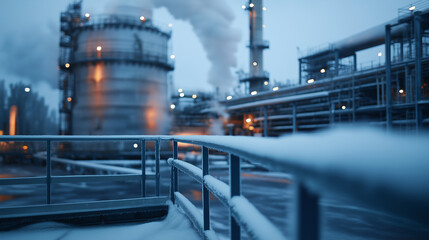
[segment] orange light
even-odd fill
[[[0,130],[0,135],[3,135],[4,134],[3,130]]]
[[[71,96],[70,98],[69,96],[67,99],[68,102],[71,102],[72,100]]]
[[[13,136],[14,135],[16,134],[16,126],[17,110],[18,110],[16,105],[12,105],[10,109],[9,127],[9,135]]]
[[[252,131],[254,130],[254,126],[249,126],[249,130]]]
[[[24,150],[28,150],[28,146],[27,145],[23,145],[25,146],[22,146],[23,151]]]
[[[65,65],[66,68],[69,68],[70,66],[69,62],[68,64],[67,62]]]

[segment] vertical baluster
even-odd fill
[[[49,140],[47,140],[47,148],[46,167],[46,194],[47,204],[50,204],[51,202],[51,141]]]
[[[204,230],[210,230],[210,201],[209,197],[210,197],[208,189],[205,187],[204,182],[204,176],[205,176],[209,174],[209,152],[208,148],[203,146],[202,149],[202,163],[203,177],[202,190],[203,194],[202,198],[203,202],[203,214],[204,226]]]
[[[146,158],[146,141],[142,139],[140,144],[141,146],[141,197],[146,197],[146,166],[145,162]]]
[[[295,221],[296,225],[295,232],[295,240],[315,240],[319,239],[319,213],[318,196],[315,194],[309,191],[307,187],[301,182],[297,181],[295,188],[296,193],[295,206]]]
[[[240,173],[241,175],[240,163],[240,159],[237,155],[230,154],[230,190],[231,198],[235,196],[237,196],[241,195],[241,180]],[[233,217],[231,213],[230,214],[230,235],[231,239],[240,239],[241,237],[241,232],[240,227],[238,223]]]
[[[156,196],[159,196],[160,194],[160,173],[159,169],[160,155],[160,139],[156,140],[155,148],[155,152],[156,170]]]
[[[177,168],[174,168],[173,173],[174,187],[174,191],[178,192],[179,191],[178,178],[178,172]],[[173,157],[174,159],[178,159],[178,143],[179,142],[175,141],[173,143]]]

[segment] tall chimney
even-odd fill
[[[249,0],[248,5],[244,8],[249,11],[249,73],[249,77],[245,81],[249,81],[249,90],[250,92],[263,90],[265,81],[268,81],[268,75],[264,72],[263,63],[263,50],[269,47],[268,42],[263,40],[263,14],[264,8],[262,0]]]

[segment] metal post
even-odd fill
[[[335,51],[335,76],[338,76],[339,74],[339,52],[337,51]]]
[[[51,141],[49,140],[47,140],[47,149],[46,168],[46,188],[47,204],[51,204]]]
[[[178,178],[178,172],[177,168],[174,168],[173,173],[173,178],[174,182],[173,187],[174,185],[174,191],[177,192],[179,191]],[[178,145],[177,141],[173,141],[173,157],[174,159],[178,159]]]
[[[295,133],[296,133],[297,127],[296,110],[297,106],[296,108],[296,103],[294,103],[292,104],[293,110],[293,114],[292,112],[293,117],[292,120],[293,124],[293,128],[292,132]]]
[[[141,197],[145,197],[146,195],[146,167],[145,163],[146,157],[146,142],[145,140],[141,140],[140,144],[141,146]]]
[[[203,195],[202,194],[203,206],[203,216],[204,230],[210,230],[210,197],[208,189],[205,186],[203,181],[202,185],[202,189]],[[202,149],[202,165],[203,177],[209,174],[209,152],[207,147],[203,146]]]
[[[418,14],[414,15],[414,22],[415,44],[415,57],[416,55],[415,64],[415,86],[416,90],[415,99],[415,107],[416,127],[416,131],[418,132],[420,128],[420,110],[418,102],[420,101],[421,96],[421,91],[422,69],[422,48],[421,27],[420,17]]]
[[[268,110],[268,106],[264,106],[264,137],[268,137],[268,113],[267,114]]]
[[[357,70],[357,57],[355,52],[353,55],[353,71],[356,72]]]
[[[386,61],[385,65],[386,79],[386,126],[388,131],[390,130],[392,126],[391,105],[391,97],[392,99],[391,92],[391,26],[386,24],[385,29],[385,43]]]
[[[235,196],[237,196],[241,195],[241,180],[240,173],[241,175],[240,163],[240,159],[237,155],[230,154],[230,191],[231,198]],[[241,237],[241,231],[240,227],[238,223],[233,217],[231,213],[230,214],[230,239],[235,239],[233,240],[240,239]]]
[[[302,83],[302,59],[299,59],[299,85],[303,84]]]
[[[296,191],[295,208],[296,227],[295,232],[295,240],[315,240],[319,239],[319,213],[318,196],[312,193],[300,182],[296,182],[295,191]]]
[[[334,123],[334,106],[335,106],[332,100],[332,98],[331,96],[329,100],[330,102],[330,115],[329,118],[331,127]]]
[[[156,140],[155,148],[155,152],[156,170],[156,196],[159,196],[160,194],[160,171],[159,167],[160,157],[160,139]]]
[[[356,120],[356,110],[355,93],[355,78],[356,77],[352,76],[352,111],[353,109],[352,116],[352,121],[355,122]]]

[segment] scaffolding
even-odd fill
[[[305,131],[313,130],[331,126],[338,123],[365,122],[373,125],[384,126],[388,129],[395,128],[405,131],[418,131],[429,126],[429,9],[417,4],[406,7],[408,14],[399,14],[398,18],[338,42],[310,51],[306,55],[299,57],[299,85],[281,89],[275,92],[268,91],[254,96],[249,96],[225,102],[231,116],[230,122],[239,123],[250,114],[252,118],[251,128],[238,124],[236,134],[256,134],[277,136],[286,132]],[[385,64],[380,62],[363,65],[357,64],[357,52],[371,48],[376,46],[385,46]],[[324,92],[328,94],[316,97],[306,98],[312,94]],[[281,98],[285,101],[267,101]],[[297,96],[301,96],[298,100],[294,100]]]

